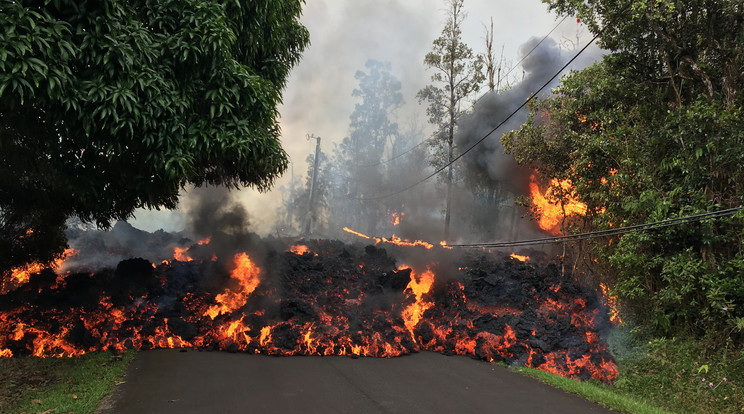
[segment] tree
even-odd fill
[[[483,62],[482,56],[476,55],[461,39],[461,29],[465,14],[463,7],[464,0],[447,0],[448,8],[448,17],[441,35],[433,43],[433,49],[425,56],[424,63],[429,68],[433,68],[435,72],[431,77],[432,84],[425,87],[417,93],[420,102],[428,102],[427,113],[430,122],[439,128],[438,139],[433,141],[434,154],[430,161],[436,169],[448,164],[445,182],[447,186],[445,214],[444,239],[449,239],[453,181],[455,181],[452,162],[454,158],[454,138],[456,127],[456,120],[463,111],[460,105],[462,100],[477,92],[485,78],[482,72]]]
[[[296,64],[309,40],[308,32],[298,21],[303,0],[290,0],[217,2],[202,0],[149,2],[144,0],[87,2],[68,0],[38,1],[26,0],[0,3],[0,202],[0,271],[33,260],[50,261],[65,245],[62,229],[68,216],[107,227],[112,220],[129,218],[135,208],[176,208],[178,191],[188,184],[201,185],[252,186],[265,191],[287,167],[287,157],[280,145],[277,106],[290,69]]]
[[[379,196],[383,191],[383,166],[380,162],[386,148],[390,148],[398,135],[398,125],[394,120],[396,111],[403,103],[400,81],[390,73],[391,67],[389,62],[381,62],[374,60],[369,60],[364,64],[369,72],[357,71],[354,77],[359,81],[358,86],[351,95],[360,99],[350,117],[350,127],[349,136],[345,137],[335,152],[336,163],[340,169],[339,200],[347,199],[349,203],[341,202],[338,207],[345,210],[336,216],[349,218],[348,224],[361,229],[362,224],[366,224],[364,231],[374,233],[382,214],[380,202],[364,199]]]
[[[733,2],[672,2],[606,2],[550,1],[551,6],[565,13],[577,13],[602,40],[602,46],[613,50],[602,62],[565,78],[553,97],[532,106],[530,120],[518,131],[507,134],[501,140],[519,162],[534,165],[545,177],[570,178],[588,209],[589,230],[602,230],[741,206],[744,201],[744,132],[742,86],[729,68],[733,61],[741,69],[741,57],[732,51],[742,47],[743,27],[744,9]],[[610,283],[630,316],[664,334],[690,333],[708,337],[715,346],[729,336],[739,343],[744,339],[744,259],[743,252],[744,216],[741,212],[730,218],[691,223],[600,240],[594,244],[594,253],[600,260],[599,282]]]

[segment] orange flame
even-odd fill
[[[600,288],[609,308],[609,313],[610,321],[615,325],[622,323],[618,308],[618,297],[615,295],[611,295],[609,287],[605,283],[600,283]]]
[[[215,300],[220,304],[211,306],[203,315],[214,319],[219,315],[231,312],[245,305],[247,298],[256,288],[260,282],[258,277],[260,270],[250,259],[246,253],[235,254],[234,261],[236,266],[231,274],[231,278],[237,280],[239,289],[235,291],[227,289],[222,293],[216,296]]]
[[[401,223],[402,217],[406,214],[403,212],[399,213],[392,213],[391,218],[391,223],[393,226],[397,226]]]
[[[587,205],[579,201],[573,188],[573,184],[569,179],[561,180],[553,178],[547,191],[543,194],[540,190],[534,174],[529,185],[532,204],[536,207],[538,215],[538,224],[540,228],[555,235],[561,235],[560,225],[564,218],[571,215],[586,215]],[[561,205],[553,201],[558,195],[554,193],[559,190],[564,193],[569,194],[569,198]]]
[[[39,263],[39,262],[30,263],[26,265],[11,269],[11,280],[19,284],[23,284],[28,282],[32,274],[38,273],[45,269],[49,269],[56,270],[62,267],[65,261],[69,258],[76,255],[80,252],[72,248],[68,248],[64,250],[62,257],[53,261],[52,263],[48,264]]]
[[[353,230],[347,227],[344,227],[343,229],[344,231],[349,233],[366,239],[370,239],[370,236],[368,236],[359,232]]]
[[[435,246],[428,242],[420,240],[411,241],[406,239],[403,239],[393,234],[390,239],[383,237],[371,237],[364,234],[348,228],[349,227],[344,227],[343,230],[349,233],[368,240],[374,240],[375,244],[384,243],[397,245],[402,246],[407,246],[412,247],[419,246],[423,247],[427,249],[431,249]],[[449,248],[444,242],[439,243],[445,248]]]
[[[433,306],[432,302],[423,300],[423,295],[429,292],[434,282],[434,274],[429,268],[417,278],[416,272],[411,269],[410,280],[405,290],[410,290],[415,296],[415,302],[407,307],[402,313],[404,324],[410,333],[414,342],[416,342],[413,330],[417,326],[425,311]],[[399,271],[408,267],[401,265]]]
[[[174,259],[179,261],[186,262],[192,261],[193,259],[185,253],[190,249],[187,247],[182,248],[176,247],[174,247]]]
[[[513,252],[510,256],[510,258],[523,262],[530,260],[530,256],[518,255],[514,253]]]
[[[193,258],[186,253],[191,247],[174,247],[174,259],[180,261],[184,262],[188,262],[193,261]],[[211,236],[209,236],[204,239],[197,242],[197,245],[204,245],[209,244],[211,240]],[[212,261],[216,260],[216,257],[213,257]]]
[[[300,255],[310,252],[308,246],[304,245],[295,245],[290,247],[289,251],[295,254]]]

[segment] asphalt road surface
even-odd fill
[[[549,413],[554,414],[613,413],[595,404],[499,366],[461,356],[448,356],[426,352],[388,359],[337,357],[273,357],[237,353],[167,350],[141,351],[130,365],[124,380],[96,411],[100,414],[187,413],[284,413],[321,414],[344,413],[360,414],[377,413],[448,413]]]

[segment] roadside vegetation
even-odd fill
[[[96,352],[73,358],[42,358],[32,357],[0,358],[0,412],[4,414],[39,413],[65,413],[86,414],[93,413],[101,399],[111,391],[124,374],[129,363],[135,355],[137,351],[130,351],[123,354],[115,354],[104,352]]]
[[[615,328],[608,339],[611,348],[617,359],[619,374],[617,380],[610,385],[594,381],[581,382],[531,368],[517,367],[517,371],[621,413],[638,414],[674,413],[685,414],[705,414],[712,413],[731,414],[744,412],[744,355],[729,339],[725,345],[714,350],[705,347],[702,342],[693,338],[655,338],[648,332],[638,327],[632,328],[628,323]]]

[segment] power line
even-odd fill
[[[528,98],[525,102],[520,105],[513,111],[502,121],[481,138],[453,159],[424,178],[395,192],[381,196],[371,197],[352,197],[352,199],[363,200],[378,200],[388,198],[403,193],[435,176],[460,159],[467,154],[484,141],[492,134],[507,122],[530,102],[536,98],[538,94],[550,84],[556,78],[588,48],[599,36],[601,32],[598,33],[549,79]]]
[[[442,132],[448,125],[438,129],[428,137],[410,148],[388,159],[373,164],[361,165],[362,168],[369,168],[387,164],[411,152],[422,145],[435,138],[438,134]],[[529,56],[566,20],[570,16],[566,15],[563,19],[558,22],[551,30],[524,55],[517,64],[516,64],[503,76],[506,78]],[[488,92],[483,94],[474,101],[470,107],[456,116],[455,120],[459,119],[466,114],[469,110],[473,109],[478,102],[488,94]]]
[[[536,239],[515,241],[459,244],[447,244],[451,247],[468,248],[494,248],[523,246],[554,243],[571,242],[604,237],[608,237],[641,231],[651,230],[710,219],[717,219],[730,216],[742,209],[742,205],[738,207],[686,216],[654,222],[611,229],[577,234]]]

